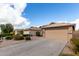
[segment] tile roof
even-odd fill
[[[32,28],[23,29],[26,30],[41,30],[41,28],[35,27],[30,27]]]
[[[41,30],[41,28],[37,27],[29,27],[31,28],[21,29],[15,29],[15,31],[21,31],[32,30]]]
[[[52,23],[54,24],[49,24],[41,27],[44,28],[56,27],[68,26],[75,26],[75,24],[65,23]]]

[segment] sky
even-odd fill
[[[14,27],[16,29],[25,29],[32,26],[36,26],[45,25],[51,22],[60,22],[71,23],[75,23],[76,25],[76,29],[79,29],[79,4],[77,3],[24,3],[26,0],[23,0],[23,3],[4,3],[0,3],[0,24],[11,23]]]
[[[24,10],[26,6],[27,8],[27,4],[25,3],[0,3],[0,24],[2,24],[11,23],[14,27],[14,29],[23,29],[27,27],[30,23],[28,19],[23,17],[22,18],[22,13]]]
[[[24,10],[22,14],[23,17],[28,18],[31,23],[30,26],[37,26],[47,24],[51,22],[65,22],[72,23],[76,23],[77,27],[75,28],[78,29],[79,27],[79,22],[78,24],[79,20],[79,4],[77,3],[28,3],[26,8]]]

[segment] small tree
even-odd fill
[[[13,25],[11,24],[6,24],[6,29],[7,33],[13,32]]]
[[[6,31],[5,27],[6,28],[7,27],[3,24],[0,25],[2,33],[5,33]]]
[[[2,36],[6,36],[10,35],[11,31],[12,33],[14,29],[12,24],[2,24],[0,25],[1,29],[2,32],[1,33]]]

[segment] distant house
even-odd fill
[[[29,27],[31,28],[23,29],[16,29],[15,31],[15,35],[17,34],[21,34],[20,33],[22,30],[24,35],[25,35],[29,34],[33,36],[36,36],[36,32],[40,32],[41,36],[42,34],[42,29],[37,27]]]
[[[43,29],[43,36],[48,39],[53,39],[51,40],[59,39],[57,40],[63,39],[61,40],[67,39],[67,40],[72,38],[72,34],[75,29],[75,24],[63,23],[53,23],[43,26],[40,27]]]
[[[23,31],[23,29],[16,29],[14,30],[15,36],[17,34],[21,34],[21,31]]]
[[[42,29],[37,27],[33,27],[23,30],[24,35],[25,34],[29,34],[33,36],[36,36],[36,32],[40,32],[41,36],[42,34]]]

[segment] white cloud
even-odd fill
[[[57,21],[57,23],[68,23],[68,21]]]
[[[78,30],[79,30],[79,19],[76,19],[70,22],[68,21],[57,21],[57,23],[67,23],[76,24],[76,25],[75,29]]]
[[[26,3],[0,3],[0,24],[10,23],[14,25],[15,28],[25,28],[31,23],[28,21],[29,20],[21,16],[22,13],[27,5]]]
[[[76,20],[69,22],[72,23],[76,24],[76,28],[74,29],[78,30],[79,28],[79,19],[76,19]]]

